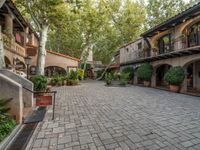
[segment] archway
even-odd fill
[[[184,69],[186,70],[186,78],[187,82],[184,84],[188,84],[186,86],[188,92],[200,92],[200,59],[196,59],[198,60],[194,60],[189,62],[184,65]]]
[[[19,71],[25,71],[26,69],[26,64],[25,66],[24,62],[20,61],[18,61],[15,66],[15,69]]]
[[[65,69],[61,67],[57,66],[49,66],[45,68],[45,76],[50,77],[51,77],[55,74],[62,75],[66,75],[67,73]]]
[[[11,68],[12,66],[11,67],[11,62],[7,56],[4,56],[5,66],[7,68]]]
[[[165,64],[160,65],[158,68],[157,66],[156,73],[156,86],[162,86],[160,87],[164,86],[167,86],[167,84],[164,80],[164,76],[167,71],[171,68],[171,65]]]

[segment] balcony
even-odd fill
[[[19,43],[14,42],[14,37],[10,37],[7,35],[3,34],[4,47],[5,49],[6,50],[10,52],[18,55],[22,57],[25,57],[26,55],[26,53],[25,48],[18,44]]]

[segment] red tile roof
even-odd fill
[[[47,52],[52,54],[56,55],[70,59],[77,61],[80,61],[80,59],[67,55],[56,52],[51,50],[47,50]]]

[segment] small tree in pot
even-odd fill
[[[178,66],[170,68],[166,74],[165,73],[164,80],[170,84],[170,90],[174,92],[179,92],[180,88],[180,86],[182,83],[185,77],[184,71],[182,67]]]
[[[148,63],[144,63],[146,64],[142,64],[137,70],[137,76],[140,80],[144,81],[144,85],[146,86],[150,86],[151,76],[152,78],[153,69],[152,65]]]
[[[105,77],[106,85],[111,85],[112,83],[113,77],[111,73],[106,73]]]

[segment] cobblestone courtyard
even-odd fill
[[[200,98],[153,89],[134,86],[126,87],[105,87],[103,82],[88,82],[81,85],[82,86],[68,87],[61,87],[55,88],[58,92],[56,100],[56,112],[54,121],[51,120],[52,110],[53,109],[49,108],[44,121],[40,123],[29,144],[27,149],[40,150],[56,149],[75,150],[83,149],[84,150],[103,150],[107,149],[116,150],[123,150],[136,149],[140,150],[168,149],[173,150],[178,149],[182,150],[187,149],[191,150],[196,149],[200,149]]]

